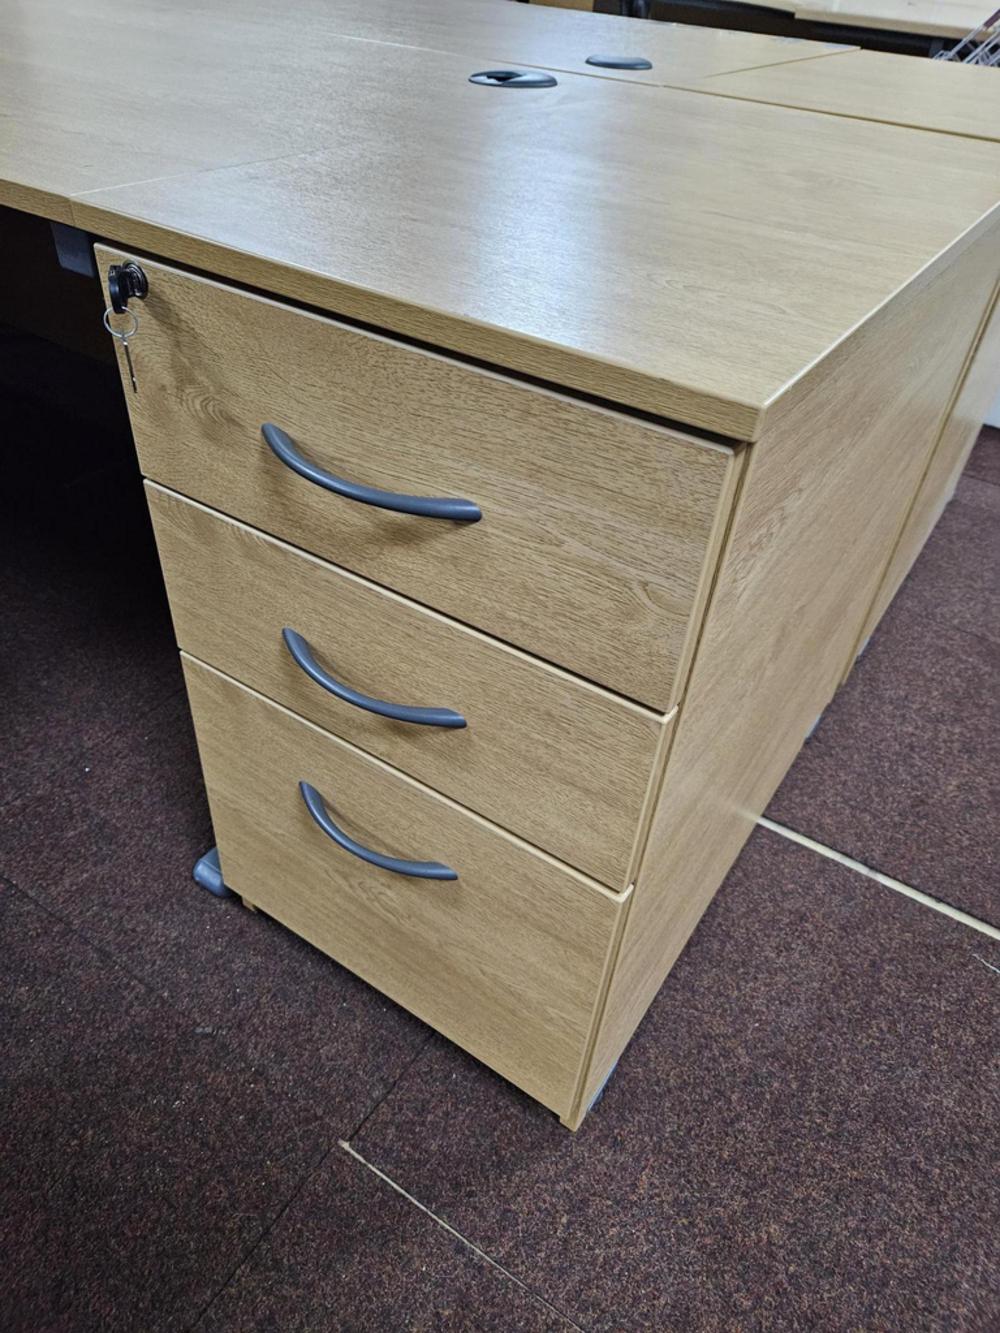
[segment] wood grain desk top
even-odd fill
[[[556,89],[517,91],[472,86],[467,75],[492,61],[322,34],[306,41],[299,16],[235,23],[222,12],[118,0],[90,0],[85,12],[53,0],[39,0],[27,10],[0,6],[4,77],[0,82],[0,201],[72,221],[98,235],[496,364],[737,438],[756,438],[769,407],[813,364],[901,288],[944,261],[949,249],[988,225],[1000,197],[1000,149],[993,144],[609,79],[561,74]]]
[[[316,79],[316,97],[330,80],[348,78],[358,50],[342,43],[345,37],[468,54],[474,68],[514,63],[650,83],[695,82],[709,75],[836,52],[843,48],[811,43],[790,43],[760,35],[637,22],[613,16],[561,12],[498,0],[374,0],[363,7],[354,0],[302,0],[291,17],[277,0],[228,0],[206,9],[182,0],[87,0],[34,0],[30,8],[0,1],[0,202],[70,223],[69,195],[134,180],[275,157],[318,146],[312,125],[281,119],[282,85],[306,76]],[[644,54],[653,61],[653,71],[609,70],[586,65],[586,56],[599,53]]]
[[[30,6],[0,0],[0,203],[71,224],[70,197],[82,190],[301,151],[316,143],[311,128],[283,122],[267,107],[268,92],[280,79],[295,77],[289,53],[268,50],[267,35],[201,14],[194,22],[179,10],[175,22],[155,7],[93,0],[80,5],[40,0]],[[219,48],[238,44],[239,60],[228,60]],[[262,100],[254,107],[254,88]]]
[[[705,80],[699,85],[704,91],[856,118],[863,118],[969,137],[1000,141],[1000,73],[995,69],[924,60],[887,53],[855,51],[832,61],[808,61],[808,74],[800,64],[728,74]]]
[[[690,79],[766,65],[806,60],[855,48],[832,43],[790,40],[762,34],[677,24],[643,23],[613,15],[568,11],[501,0],[408,0],[300,0],[295,13],[313,32],[385,42],[477,58],[487,55],[498,64],[508,63],[643,83],[664,84],[678,78]],[[587,65],[588,55],[645,56],[652,64],[652,70],[624,70]],[[253,13],[257,22],[273,24],[279,11],[272,0],[255,0],[249,7],[238,0],[225,0],[230,13]]]
[[[196,173],[77,196],[73,209],[80,225],[221,274],[453,349],[725,434],[753,437],[770,402],[849,331],[990,212],[1000,197],[1000,150],[993,145],[755,104],[570,76],[545,92],[510,92],[469,85],[467,58],[365,44],[370,61],[317,106],[307,92],[290,90],[284,113],[298,120],[322,116],[328,148],[249,166]],[[656,133],[627,133],[645,120]]]

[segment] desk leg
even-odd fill
[[[222,877],[217,848],[213,847],[197,861],[193,870],[193,877],[200,886],[219,898],[228,898],[236,895],[226,886]]]

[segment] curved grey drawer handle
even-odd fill
[[[408,706],[395,704],[367,696],[350,688],[326,672],[317,662],[307,641],[293,629],[285,627],[282,632],[283,640],[294,661],[314,682],[340,700],[372,713],[401,722],[456,729],[467,726],[466,720],[460,713],[445,708]]]
[[[476,522],[482,518],[482,512],[476,504],[465,499],[425,497],[391,492],[352,482],[325,471],[306,459],[297,449],[293,441],[283,430],[270,422],[261,426],[262,437],[280,461],[303,478],[340,496],[365,504],[392,511],[424,517],[462,522]]]
[[[458,880],[457,872],[445,865],[435,862],[406,860],[387,856],[362,846],[342,831],[330,818],[320,793],[308,783],[300,780],[299,789],[308,812],[319,827],[336,845],[368,863],[392,872],[411,877],[440,880]]]

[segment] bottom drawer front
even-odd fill
[[[182,654],[224,877],[230,887],[414,1013],[559,1114],[569,1114],[609,953],[616,936],[625,895],[616,895],[191,657]],[[455,880],[416,878],[371,865],[335,843],[310,813],[299,787],[303,781],[316,790],[335,825],[358,844],[393,858],[440,863],[456,872]]]

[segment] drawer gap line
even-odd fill
[[[252,526],[237,518],[147,477],[144,482],[152,489],[167,496],[179,499],[240,529],[251,536],[261,533],[280,547],[358,582],[362,587],[370,587],[406,606],[417,608],[447,625],[458,626],[491,645],[512,653],[527,664],[542,664],[568,681],[628,706],[645,717],[659,722],[671,715],[673,708],[661,709],[578,674],[559,663],[530,652],[521,646],[502,639],[458,617],[404,594],[389,586],[328,560],[265,529]]]
[[[631,894],[631,884],[623,890],[615,890],[503,826],[498,824],[377,756],[332,733],[279,702],[231,676],[183,649],[179,649],[182,657],[241,690],[351,753],[368,761],[392,776],[480,824],[485,829],[495,834],[499,834],[573,878],[584,886],[617,903],[624,903]]]

